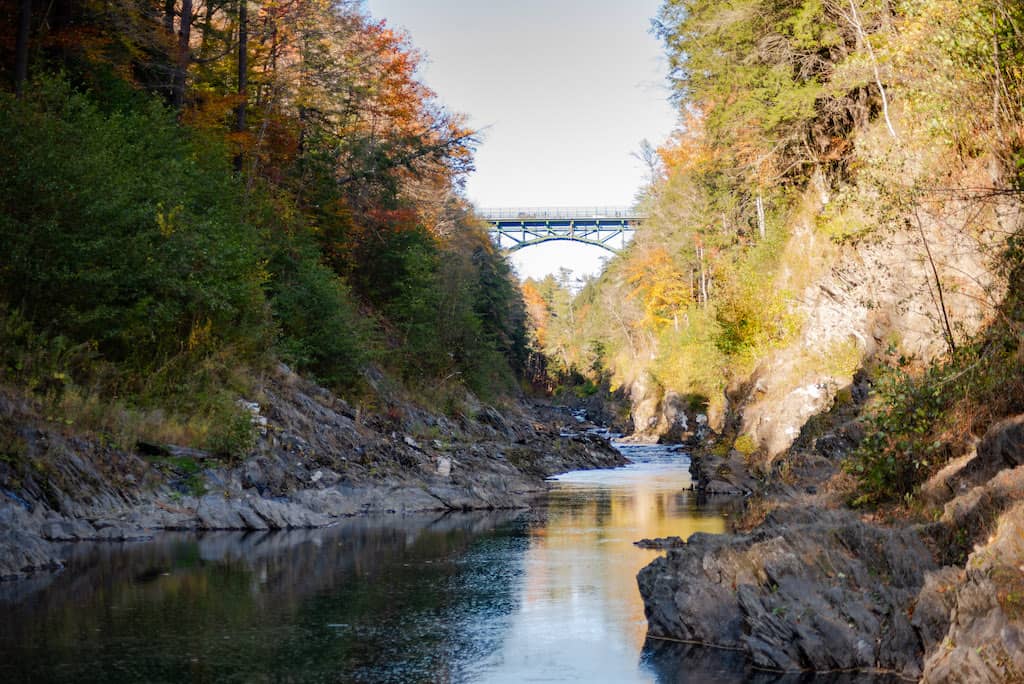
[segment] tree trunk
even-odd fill
[[[702,275],[703,305],[706,309],[709,301],[709,284],[710,280],[703,268],[703,262],[702,264]]]
[[[213,18],[217,8],[212,0],[206,0],[205,14],[201,30],[201,41],[199,51],[200,58],[204,60],[207,56],[207,41],[214,29],[213,24]]]
[[[850,21],[868,51],[875,80],[882,102],[883,115],[889,134],[898,144],[900,141],[889,115],[889,104],[886,90],[882,82],[879,65],[871,43],[860,19],[855,0],[849,0],[851,12]]]
[[[708,280],[705,268],[704,257],[704,250],[703,246],[697,246],[697,255],[699,260],[700,270],[699,278],[700,292],[699,291],[701,303],[705,309],[708,303]]]
[[[174,35],[175,0],[165,0],[164,5],[164,10],[163,23],[165,32],[169,35]]]
[[[766,235],[765,214],[763,200],[761,192],[759,191],[756,198],[756,205],[758,225],[760,237],[762,241],[765,239]]]
[[[28,69],[28,47],[31,28],[32,8],[32,0],[20,0],[19,7],[15,54],[14,81],[15,93],[18,98],[23,97]]]
[[[248,79],[248,63],[247,46],[248,42],[247,9],[248,0],[239,0],[238,15],[239,26],[238,49],[237,69],[239,103],[236,109],[236,116],[235,129],[240,134],[246,130],[246,112],[248,101],[247,91]],[[241,172],[243,164],[243,152],[239,150],[234,161],[236,171]]]
[[[182,0],[178,37],[178,48],[177,61],[173,85],[173,104],[178,110],[183,107],[185,99],[185,91],[188,69],[191,59],[190,47],[192,12],[192,0]]]

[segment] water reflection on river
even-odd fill
[[[688,459],[682,454],[663,447],[621,447],[635,463],[622,469],[573,472],[557,478],[559,486],[551,493],[545,517],[528,528],[530,537],[519,609],[511,616],[509,629],[500,649],[479,668],[481,679],[514,682],[532,677],[556,681],[652,681],[652,674],[637,666],[647,626],[635,580],[636,572],[660,553],[635,547],[632,542],[643,537],[686,536],[697,531],[724,532],[724,519],[712,510],[698,508],[689,491]]]
[[[690,494],[686,455],[663,448],[624,447],[635,463],[622,469],[573,473],[560,477],[546,505],[531,511],[353,519],[331,529],[249,534],[164,535],[148,544],[77,545],[67,570],[49,578],[0,585],[0,681],[602,681],[615,682],[677,680],[692,656],[675,650],[644,649],[645,622],[634,574],[658,554],[632,545],[638,538],[723,531],[723,518],[713,510],[697,508]],[[692,681],[743,680],[740,668]]]

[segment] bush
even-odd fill
[[[857,477],[859,485],[854,505],[869,505],[904,499],[911,496],[922,483],[955,455],[954,450],[974,436],[980,436],[995,419],[1024,410],[1024,370],[1020,362],[1022,350],[1019,323],[1021,311],[1012,311],[1015,297],[1012,293],[1003,309],[1008,316],[977,340],[959,347],[951,359],[928,368],[921,374],[910,373],[910,360],[901,357],[896,363],[882,367],[874,386],[871,404],[865,419],[865,437],[846,465],[847,469]]]
[[[39,328],[54,331],[76,343],[91,343],[106,358],[150,369],[180,351],[258,336],[264,320],[256,233],[246,222],[238,197],[241,192],[222,153],[207,141],[190,139],[175,122],[173,115],[153,99],[141,107],[106,113],[87,95],[73,91],[65,81],[53,79],[37,83],[25,102],[0,94],[0,166],[5,170],[0,177],[0,297]]]
[[[345,282],[331,270],[317,261],[315,253],[293,246],[278,251],[272,261],[271,306],[280,332],[277,348],[282,358],[299,370],[310,372],[319,380],[334,387],[353,388],[358,384],[360,367],[368,361],[373,326],[361,315]]]

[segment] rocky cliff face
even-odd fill
[[[959,341],[977,333],[993,316],[1006,291],[1006,277],[997,270],[995,258],[1007,236],[1024,224],[1020,207],[1012,201],[993,201],[985,206],[984,218],[971,223],[970,214],[979,212],[978,202],[943,197],[940,211],[925,208],[903,224],[878,227],[871,235],[852,242],[837,243],[816,225],[830,208],[828,195],[812,186],[805,194],[803,207],[789,225],[790,232],[774,287],[789,294],[789,316],[798,328],[789,341],[764,355],[749,374],[733,377],[726,388],[724,412],[716,409],[706,416],[712,429],[750,437],[764,459],[765,469],[794,443],[807,420],[829,409],[841,389],[855,389],[854,376],[865,362],[886,351],[927,362],[946,352],[945,319]],[[695,418],[671,387],[662,385],[648,372],[637,373],[629,386],[636,432],[648,438],[676,438],[681,423]],[[962,183],[983,186],[993,183],[982,168],[962,173],[977,177]],[[941,302],[936,285],[936,272],[942,285]]]
[[[917,231],[906,229],[838,250],[824,274],[799,292],[791,308],[804,324],[794,342],[764,358],[750,377],[734,382],[727,393],[729,410],[741,434],[750,435],[770,459],[793,445],[807,419],[829,409],[838,391],[853,385],[853,375],[864,360],[890,348],[900,354],[927,362],[945,351],[943,315],[936,296],[934,276],[924,245],[925,239],[943,282],[945,311],[958,338],[975,334],[994,312],[994,304],[1001,299],[1004,287],[992,268],[989,255],[991,246],[976,235],[949,230],[934,222],[922,225],[924,237]],[[811,258],[824,238],[807,225],[798,226],[790,246]]]
[[[265,381],[263,406],[253,406],[254,420],[261,432],[255,451],[240,463],[226,463],[201,451],[168,445],[142,444],[136,453],[113,449],[99,440],[68,433],[40,419],[32,405],[16,395],[0,395],[0,411],[22,448],[0,462],[0,579],[16,578],[36,570],[60,567],[62,550],[57,543],[81,540],[124,541],[143,538],[161,529],[233,529],[260,530],[325,526],[342,517],[365,513],[510,508],[521,507],[542,490],[546,476],[567,470],[623,464],[624,458],[604,440],[578,429],[571,415],[540,407],[514,406],[503,412],[482,405],[456,421],[408,404],[397,406],[392,417],[360,414],[339,398],[282,367]]]
[[[747,533],[717,536],[698,534],[642,570],[637,576],[651,635],[737,649],[757,666],[778,671],[816,671],[853,670],[890,673],[927,682],[1020,682],[1024,674],[1024,414],[994,424],[974,449],[927,482],[922,495],[930,508],[924,515],[935,522],[882,524],[838,506],[836,497],[808,483],[828,472],[826,455],[805,455],[806,470],[792,478],[806,485],[777,487],[763,522]]]

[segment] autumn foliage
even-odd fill
[[[525,312],[508,267],[477,224],[460,192],[476,140],[461,116],[448,112],[416,75],[421,58],[407,36],[368,16],[359,2],[315,0],[53,0],[2,0],[3,10],[25,22],[4,23],[0,39],[0,69],[11,90],[0,93],[0,127],[4,136],[0,226],[0,318],[18,322],[0,330],[34,331],[7,340],[12,382],[29,382],[18,346],[36,335],[88,351],[90,362],[57,372],[73,386],[187,412],[234,405],[223,397],[230,368],[280,359],[342,391],[369,392],[362,375],[375,364],[411,387],[468,387],[484,394],[514,390],[526,363]],[[202,394],[212,387],[217,401],[178,405],[179,387]]]

